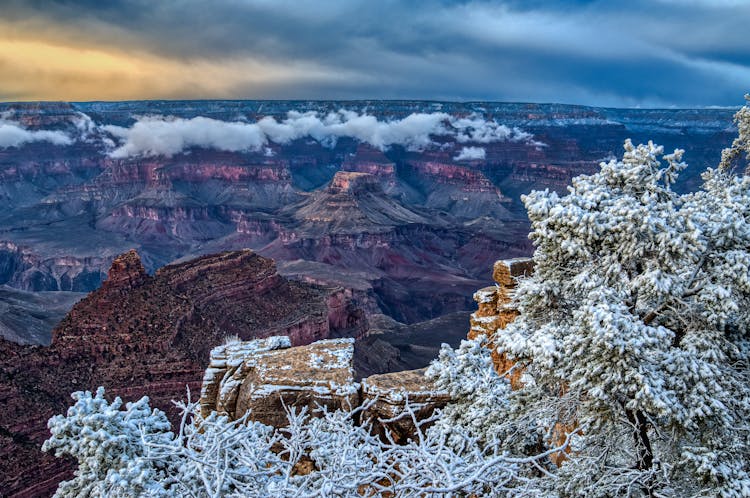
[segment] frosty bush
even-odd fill
[[[43,451],[54,451],[56,456],[69,455],[78,460],[78,468],[74,479],[60,484],[56,496],[96,497],[101,496],[124,496],[147,494],[153,487],[155,482],[166,479],[168,466],[150,459],[149,447],[164,444],[172,440],[171,427],[164,413],[150,408],[147,396],[134,403],[130,403],[122,410],[122,401],[118,398],[110,404],[104,397],[104,388],[99,388],[94,396],[90,392],[72,394],[76,402],[68,411],[66,418],[61,415],[54,416],[48,423],[52,436],[43,445]]]
[[[403,445],[381,440],[372,434],[367,424],[355,424],[353,418],[367,406],[351,411],[323,411],[316,418],[304,411],[288,410],[288,428],[277,429],[244,419],[232,421],[214,414],[202,419],[195,404],[181,404],[183,416],[179,429],[173,434],[164,413],[149,408],[147,397],[123,407],[119,398],[108,404],[101,387],[94,396],[87,391],[74,394],[76,402],[66,416],[55,416],[48,423],[53,436],[44,445],[45,450],[54,450],[57,455],[72,455],[80,464],[74,479],[60,484],[56,497],[133,497],[137,496],[244,497],[335,497],[392,496],[401,497],[486,495],[492,493],[513,496],[534,496],[522,469],[546,458],[547,453],[524,458],[511,458],[497,446],[483,445],[460,427],[453,430],[422,430],[426,421],[419,422],[415,440]],[[416,417],[409,405],[401,416]]]
[[[460,427],[481,441],[492,441],[507,422],[503,408],[507,403],[507,398],[510,388],[508,380],[498,375],[494,370],[489,350],[483,347],[484,335],[472,340],[464,340],[458,349],[454,350],[444,343],[441,349],[439,357],[428,369],[425,375],[433,380],[437,387],[444,389],[449,393],[453,402],[444,408],[443,415],[436,423],[436,427],[449,433],[452,426]]]

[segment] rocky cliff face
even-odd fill
[[[296,264],[296,274],[330,280],[337,271],[340,284],[350,288],[352,278],[367,281],[380,311],[400,321],[413,322],[468,308],[467,297],[480,280],[466,277],[465,268],[456,268],[452,261],[464,260],[469,268],[487,262],[492,253],[471,253],[472,249],[484,235],[475,235],[471,229],[456,229],[450,220],[433,219],[427,210],[410,207],[400,200],[386,194],[376,176],[357,172],[338,172],[327,187],[310,195],[308,199],[288,210],[295,220],[294,224],[279,231],[278,236],[262,249],[263,253],[282,261],[314,261],[325,265]],[[339,269],[347,269],[342,276]]]
[[[103,273],[100,269],[108,260],[107,256],[76,257],[61,255],[52,255],[44,258],[28,246],[19,246],[10,242],[0,242],[0,285],[6,285],[16,288],[34,292],[53,291],[83,292],[99,285],[103,278]]]
[[[468,336],[470,340],[484,335],[486,345],[490,348],[494,368],[498,374],[507,377],[513,390],[522,387],[522,369],[510,369],[515,365],[506,355],[497,353],[493,345],[493,340],[497,335],[502,334],[504,329],[520,315],[513,298],[518,279],[531,274],[534,269],[534,261],[529,258],[518,258],[497,261],[493,267],[493,278],[497,285],[479,290],[473,296],[478,305],[477,311],[471,315],[471,326]],[[578,426],[578,422],[568,416],[561,416],[551,429],[548,446],[554,447],[563,444],[568,434]],[[550,459],[555,465],[561,465],[566,459],[571,450],[568,448],[564,451],[551,454]]]
[[[426,207],[451,213],[461,219],[471,220],[484,217],[491,217],[499,219],[514,219],[508,208],[513,200],[506,196],[479,170],[450,162],[450,158],[437,156],[410,160],[405,169],[412,182],[426,197],[424,202]]]
[[[492,357],[495,368],[499,374],[504,375],[511,369],[512,363],[507,360],[504,355],[497,354],[491,346],[494,337],[502,332],[505,327],[516,319],[519,313],[513,302],[513,295],[518,278],[529,275],[533,272],[533,260],[529,258],[518,258],[509,260],[501,260],[496,262],[493,267],[493,275],[496,285],[478,290],[473,296],[479,308],[470,317],[470,330],[468,334],[468,339],[474,339],[479,336],[485,336],[492,352]],[[519,385],[521,372],[516,369],[510,379],[511,385],[515,387]]]
[[[274,262],[249,251],[237,251],[212,255],[162,268],[152,276],[147,274],[137,253],[131,250],[115,259],[101,288],[76,304],[55,330],[50,347],[24,347],[0,339],[0,476],[0,489],[9,496],[47,496],[70,470],[70,464],[40,453],[40,445],[47,436],[46,421],[51,415],[65,411],[71,392],[103,385],[113,394],[131,401],[147,394],[156,406],[172,414],[171,400],[185,397],[187,385],[195,394],[199,390],[211,349],[221,343],[228,334],[235,334],[244,339],[285,335],[291,344],[300,345],[331,337],[362,337],[367,330],[365,315],[351,303],[341,289],[286,280],[278,274]]]

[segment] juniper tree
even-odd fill
[[[526,429],[547,432],[547,441],[554,432],[575,427],[581,431],[575,450],[547,484],[561,495],[592,496],[750,496],[750,401],[748,329],[750,322],[750,178],[735,171],[745,165],[750,147],[750,113],[746,107],[736,115],[740,137],[724,152],[720,167],[703,172],[703,185],[699,191],[679,196],[672,187],[684,165],[681,150],[665,155],[662,147],[650,143],[636,146],[626,140],[622,159],[602,163],[599,173],[575,178],[566,195],[540,190],[523,198],[531,221],[536,265],[534,274],[521,282],[515,295],[521,316],[494,339],[494,347],[511,357],[525,373],[526,385],[508,398],[507,416],[539,423]]]

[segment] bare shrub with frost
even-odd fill
[[[314,418],[305,410],[288,410],[288,427],[276,429],[248,419],[249,414],[236,422],[214,414],[202,419],[195,403],[179,404],[183,414],[179,428],[172,434],[165,413],[148,407],[148,398],[123,406],[119,398],[109,404],[101,387],[96,393],[78,392],[66,417],[59,415],[49,421],[52,436],[44,445],[44,450],[74,457],[80,463],[74,478],[61,484],[56,497],[130,497],[134,496],[249,497],[359,497],[363,496],[438,497],[478,495],[535,496],[526,468],[538,467],[551,451],[558,451],[570,443],[567,439],[559,448],[532,457],[513,458],[496,445],[482,444],[466,430],[459,427],[448,430],[424,427],[435,420],[418,421],[409,403],[400,416],[412,417],[417,428],[414,440],[400,444],[374,436],[368,424],[354,423],[368,405],[349,411],[328,411],[324,409]]]

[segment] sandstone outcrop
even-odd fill
[[[249,251],[237,251],[211,255],[161,268],[153,276],[146,273],[136,252],[131,251],[116,258],[102,287],[77,303],[54,331],[50,347],[23,346],[0,340],[0,454],[0,488],[5,496],[48,496],[71,471],[71,463],[40,452],[41,443],[47,438],[46,422],[55,413],[64,413],[70,402],[70,392],[105,386],[109,396],[118,395],[128,402],[148,394],[153,405],[174,415],[172,400],[185,398],[187,386],[194,393],[199,391],[211,350],[232,333],[246,339],[284,334],[289,344],[302,345],[330,337],[361,336],[366,332],[367,323],[362,312],[348,303],[339,289],[286,280],[277,273],[274,262]]]
[[[250,419],[278,427],[286,425],[287,421],[285,410],[294,407],[298,410],[306,407],[311,414],[319,407],[325,407],[331,410],[353,408],[359,404],[359,384],[355,383],[352,360],[354,339],[348,338],[317,341],[309,345],[293,347],[286,337],[273,337],[254,341],[231,343],[214,349],[203,383],[200,402],[201,412],[205,416],[214,411],[235,420],[249,412]]]
[[[358,406],[358,386],[354,381],[353,360],[353,339],[334,339],[297,347],[284,351],[270,351],[254,355],[252,359],[244,362],[248,372],[238,391],[236,407],[236,413],[251,413],[251,418],[275,426],[286,425],[285,407],[307,408],[311,413],[319,407],[324,407],[330,410],[343,409]]]
[[[214,411],[235,420],[248,414],[250,419],[280,428],[288,424],[285,410],[295,407],[299,410],[305,406],[312,415],[320,406],[329,409],[353,409],[361,405],[365,408],[358,418],[363,422],[372,424],[373,429],[383,437],[387,434],[396,442],[404,442],[416,433],[412,417],[404,412],[408,404],[419,421],[427,419],[436,409],[445,405],[450,399],[448,394],[435,388],[424,376],[424,369],[372,376],[355,383],[353,366],[354,348],[353,339],[336,339],[319,341],[306,346],[293,347],[285,336],[272,338],[226,344],[213,349],[203,383],[200,402],[201,412],[204,417]]]
[[[503,354],[498,354],[492,346],[493,338],[502,333],[503,329],[518,317],[519,313],[513,301],[513,294],[516,287],[518,278],[530,275],[534,269],[534,261],[529,258],[517,258],[513,259],[497,261],[493,268],[493,277],[497,284],[493,287],[487,287],[476,292],[474,297],[478,305],[478,310],[470,316],[471,328],[468,335],[469,340],[482,335],[487,338],[487,344],[490,348],[494,367],[498,374],[507,376],[513,389],[519,389],[522,385],[521,381],[522,369],[512,369],[514,362],[510,360]],[[577,423],[574,419],[563,422],[556,422],[551,432],[550,446],[559,446],[564,442],[568,434],[577,427]],[[567,447],[566,451],[551,454],[550,459],[554,464],[559,465],[564,461],[571,450]]]
[[[433,414],[435,410],[444,406],[450,401],[450,396],[447,392],[437,389],[424,375],[426,369],[419,369],[371,376],[362,380],[362,404],[368,408],[362,413],[362,419],[371,421],[375,429],[384,437],[388,437],[398,443],[405,442],[416,434],[413,419],[405,410],[407,404],[414,413],[418,421],[426,420]]]
[[[245,360],[255,354],[266,351],[291,347],[291,342],[287,336],[275,336],[269,338],[250,341],[232,341],[212,349],[208,366],[203,377],[200,402],[201,414],[205,417],[213,411],[236,418],[236,401],[239,387],[246,374]]]
[[[513,302],[513,293],[517,283],[517,278],[529,275],[533,272],[534,264],[531,258],[515,258],[513,259],[496,261],[493,268],[493,275],[496,285],[479,290],[474,294],[474,298],[478,305],[477,311],[471,315],[470,321],[471,327],[468,335],[468,339],[473,339],[481,335],[485,335],[491,347],[493,337],[500,332],[510,323],[515,320],[519,313]],[[498,374],[505,375],[513,365],[505,356],[497,353],[491,348],[493,361]],[[517,388],[521,373],[515,369],[510,376],[511,384]]]

